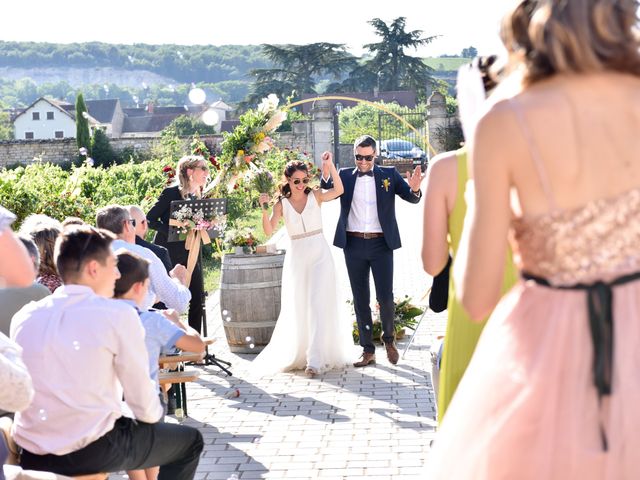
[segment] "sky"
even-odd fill
[[[362,55],[362,44],[378,42],[378,38],[367,21],[377,17],[388,23],[401,15],[407,18],[406,30],[423,30],[423,36],[441,35],[430,44],[407,54],[423,56],[435,56],[460,53],[463,48],[475,46],[481,54],[498,53],[501,47],[497,32],[502,17],[514,0],[262,0],[184,0],[180,1],[154,0],[108,0],[102,3],[83,0],[9,0],[2,8],[3,21],[0,30],[0,40],[66,43],[95,41],[124,44],[139,43],[155,44],[206,45],[283,43],[304,44],[319,42],[344,43],[352,54]]]

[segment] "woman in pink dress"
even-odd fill
[[[499,304],[485,327],[470,364],[449,407],[428,462],[428,479],[497,479],[620,480],[640,478],[640,298],[640,82],[640,46],[635,32],[638,2],[630,0],[527,0],[519,2],[503,24],[503,39],[511,58],[511,74],[498,88],[487,111],[477,125],[471,148],[470,164],[475,190],[454,272],[460,299],[472,318],[480,319],[498,303],[509,232],[513,238],[516,260],[523,278]]]

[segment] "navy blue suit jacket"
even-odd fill
[[[375,184],[378,218],[384,234],[384,238],[388,247],[393,250],[401,247],[401,242],[395,214],[395,199],[396,195],[411,203],[416,203],[420,202],[421,194],[413,194],[408,184],[393,166],[385,167],[374,165],[373,169]],[[345,248],[347,239],[347,221],[351,206],[357,174],[357,168],[340,168],[339,174],[344,186],[344,192],[340,198],[341,206],[340,217],[336,229],[334,240],[334,246],[341,248]],[[328,182],[322,181],[321,188],[333,188],[332,180]]]

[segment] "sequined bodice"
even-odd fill
[[[545,278],[553,285],[569,285],[579,283],[591,283],[597,280],[608,280],[623,274],[640,271],[640,187],[612,198],[597,200],[575,209],[556,211],[530,218],[520,218],[512,221],[515,243],[516,261],[519,268],[531,274]]]

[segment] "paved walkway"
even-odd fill
[[[184,424],[195,426],[203,433],[206,444],[196,479],[359,479],[422,479],[421,471],[427,457],[430,442],[434,437],[435,409],[431,375],[430,349],[436,336],[444,332],[444,315],[427,313],[408,352],[402,357],[408,337],[398,343],[402,358],[396,367],[389,363],[382,347],[377,350],[377,365],[361,369],[349,368],[343,371],[332,371],[309,380],[301,371],[254,379],[251,373],[251,363],[254,355],[230,353],[225,340],[216,292],[209,297],[207,311],[210,336],[219,338],[211,350],[218,357],[232,362],[233,377],[227,377],[212,366],[204,368],[199,382],[188,386],[189,418],[184,419]],[[395,296],[408,294],[419,304],[431,280],[422,270],[419,256],[422,233],[422,203],[415,206],[399,200],[397,211],[404,247],[395,253]],[[341,249],[332,247],[338,272],[340,293],[345,300],[351,296]],[[323,206],[323,215],[328,238],[333,236],[339,206],[337,201]],[[239,398],[228,398],[227,393],[239,389]],[[286,238],[280,237],[279,245],[286,244]]]

